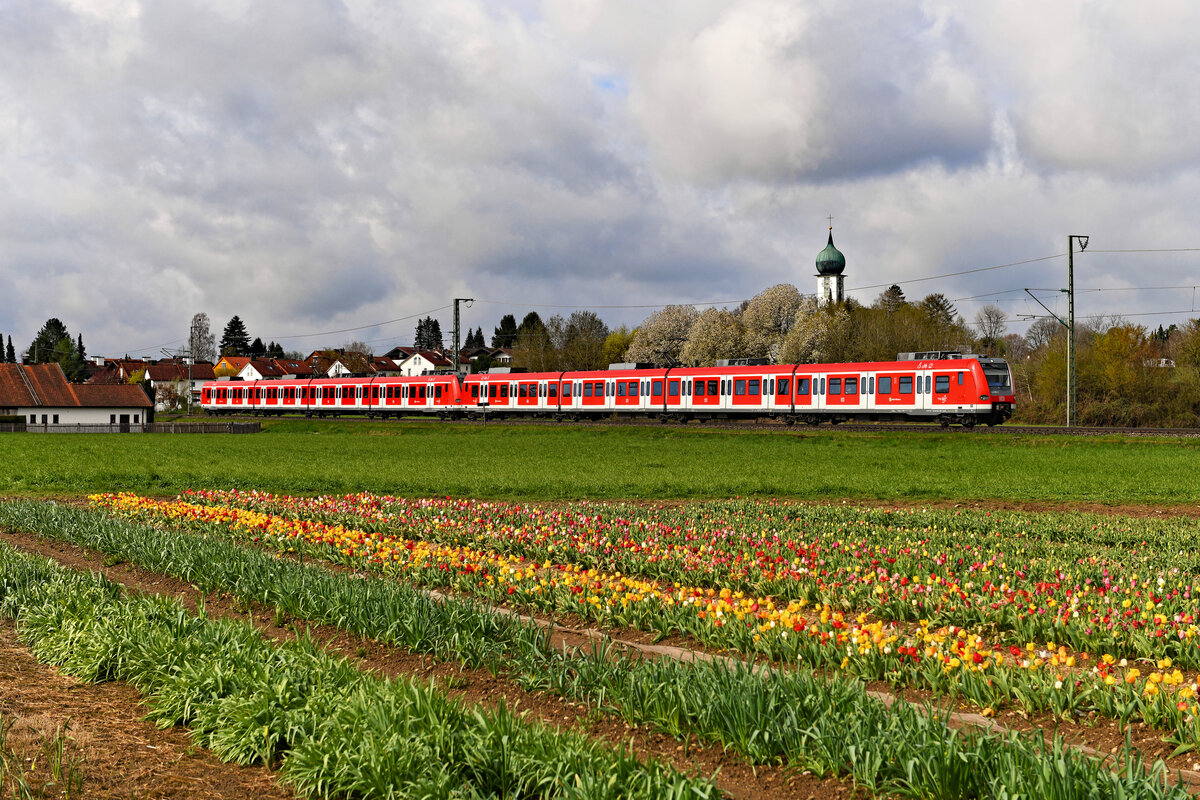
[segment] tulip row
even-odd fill
[[[1093,710],[1121,720],[1140,719],[1169,732],[1183,748],[1200,745],[1196,676],[1186,676],[1165,657],[1143,676],[1141,668],[1108,654],[1094,659],[1086,652],[1071,653],[1060,643],[998,646],[958,626],[933,627],[928,620],[902,626],[847,613],[827,605],[810,606],[804,599],[778,604],[770,597],[746,597],[741,591],[671,585],[549,562],[533,564],[516,557],[368,532],[236,507],[153,500],[128,494],[93,497],[93,502],[127,516],[169,520],[188,525],[212,526],[274,546],[336,557],[356,566],[373,565],[413,583],[471,592],[496,603],[509,602],[551,614],[570,612],[601,623],[667,634],[682,633],[708,645],[789,661],[843,669],[859,676],[966,697],[988,714],[1007,704],[1018,703],[1027,711],[1049,710],[1063,715]]]

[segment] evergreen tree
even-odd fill
[[[4,346],[4,335],[0,332],[0,363],[8,363],[5,353]]]
[[[503,316],[498,327],[495,328],[491,341],[492,348],[510,348],[514,345],[517,335],[517,325],[514,315],[508,314]]]
[[[415,334],[414,345],[418,350],[440,350],[444,348],[444,342],[439,321],[427,316],[418,322]]]
[[[894,284],[886,289],[879,297],[876,302],[877,307],[889,312],[894,312],[906,305],[907,301],[902,289],[898,285]]]
[[[282,359],[286,357],[285,352],[281,344],[280,344],[273,341],[269,343],[267,350],[267,356],[270,358],[277,358]]]
[[[16,363],[17,361],[16,355],[11,335],[9,334],[5,357],[8,363]]]
[[[40,330],[23,357],[24,363],[31,364],[52,363],[57,360],[55,353],[60,341],[66,338],[67,342],[67,352],[71,352],[74,348],[68,331],[64,324],[57,318],[49,318]]]
[[[267,348],[260,338],[256,337],[251,344],[249,350],[250,357],[256,359],[262,359],[267,353]]]
[[[64,365],[64,372],[71,381],[75,382],[85,382],[91,375],[91,371],[87,365],[86,356],[86,352],[81,333],[78,335],[77,342],[70,360],[70,372]]]
[[[250,340],[244,324],[236,314],[226,325],[219,345],[221,355],[242,356],[247,355],[250,350]]]

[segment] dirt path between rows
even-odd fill
[[[654,757],[688,773],[711,776],[724,794],[734,800],[829,800],[868,796],[847,780],[824,779],[783,767],[753,767],[740,757],[717,746],[701,744],[695,736],[685,744],[665,734],[642,727],[630,727],[617,718],[598,714],[591,707],[544,692],[526,692],[508,679],[451,663],[439,662],[330,627],[303,622],[275,624],[273,609],[247,608],[245,603],[217,593],[206,594],[179,580],[124,563],[106,564],[103,554],[30,534],[0,530],[0,540],[26,551],[42,554],[68,567],[98,572],[134,591],[178,597],[193,613],[203,598],[206,614],[251,622],[270,640],[292,640],[301,626],[335,653],[356,661],[363,669],[387,676],[412,676],[437,680],[445,692],[467,703],[487,706],[504,703],[552,726],[576,729],[594,739],[630,749],[640,758]],[[122,728],[128,718],[136,721],[146,711],[131,688],[122,684],[78,685],[88,688],[118,687],[127,694],[131,710],[113,725]],[[555,644],[580,645],[593,638],[588,632],[560,631],[555,634]],[[251,792],[213,797],[263,797],[288,796]],[[52,703],[60,693],[52,683],[42,689]],[[186,729],[174,728],[167,731],[187,743]],[[48,667],[38,667],[54,679],[67,681]],[[217,763],[213,766],[238,771],[242,769]],[[85,747],[85,753],[97,735],[106,735],[98,730]],[[97,721],[112,717],[100,711]],[[149,723],[137,722],[154,730]]]
[[[0,712],[9,728],[8,743],[21,753],[34,753],[41,738],[63,730],[73,758],[82,755],[83,798],[142,798],[160,800],[187,800],[197,797],[268,800],[294,797],[290,792],[278,785],[271,771],[263,767],[244,767],[220,762],[210,752],[193,746],[185,728],[160,729],[143,719],[148,710],[132,687],[120,682],[93,684],[81,682],[35,660],[27,647],[17,637],[12,621],[0,619]],[[47,790],[46,796],[60,796]]]

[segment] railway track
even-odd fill
[[[898,432],[1000,435],[1090,436],[1121,436],[1183,438],[1200,438],[1200,428],[1164,428],[1086,427],[1005,425],[967,427],[955,425],[944,428],[939,424],[914,422],[900,423],[858,423],[846,422],[835,425],[823,424],[812,426],[801,424],[789,425],[777,420],[722,420],[660,421],[656,419],[613,418],[578,422],[562,422],[563,425],[693,428],[699,428],[752,431],[759,430],[800,432],[837,429],[858,432]],[[492,426],[558,425],[553,418],[486,419],[458,419],[457,424]],[[335,418],[341,421],[360,420],[384,421],[357,415],[349,415]],[[414,416],[402,418],[398,421],[428,420],[431,424],[442,421],[436,418]],[[220,419],[261,420],[261,416],[250,415],[234,417],[222,415]],[[280,418],[300,419],[300,415],[288,415]]]

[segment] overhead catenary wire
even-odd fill
[[[746,302],[747,298],[692,302],[681,301],[638,304],[539,304],[517,301],[479,298],[476,302],[513,307],[567,309],[655,309],[675,305],[698,307],[710,307],[734,305]],[[1056,253],[1051,255],[915,278],[900,279],[883,283],[852,287],[845,291],[861,291],[898,285],[911,284],[1014,267],[1062,258],[1067,253]],[[451,308],[451,303],[428,310],[383,321],[334,330],[262,337],[276,342],[333,335],[369,329],[413,319]],[[1200,247],[1180,247],[1176,248],[1114,248],[1110,249],[1090,248],[1088,254],[1186,253],[1200,251]],[[1200,284],[1147,287],[1123,287],[1076,289],[1076,293],[1118,291],[1196,290]],[[1092,315],[1084,318],[1093,318],[1107,316],[1148,316],[1196,313],[1194,309],[1172,312],[1147,312],[1123,314]],[[1012,289],[957,298],[951,302],[960,302],[1015,293],[1023,289]],[[187,341],[184,337],[147,347],[130,348],[128,352],[155,350]],[[1046,288],[1032,291],[1063,291],[1059,289]],[[387,337],[370,340],[374,342],[387,341]]]

